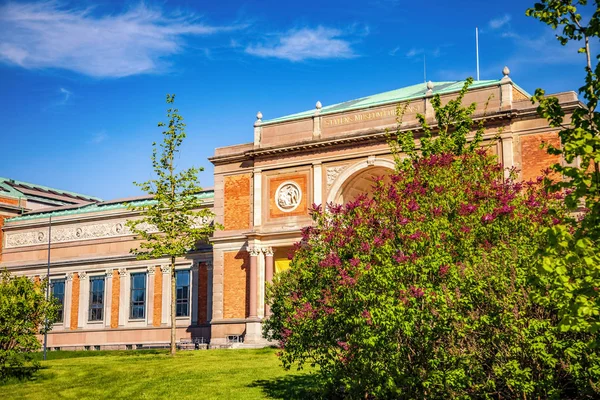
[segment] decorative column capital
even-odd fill
[[[150,275],[154,275],[155,273],[155,266],[148,266],[147,269],[148,274]]]
[[[120,277],[124,277],[127,276],[127,272],[128,273],[126,268],[119,268],[119,275]]]
[[[85,272],[80,272],[79,271],[78,276],[80,280],[84,280],[87,279],[87,273]]]
[[[264,247],[262,250],[266,257],[267,256],[273,256],[274,252],[272,248],[273,247]]]
[[[171,266],[169,265],[161,265],[160,268],[163,274],[166,273],[170,273],[171,269]]]
[[[191,269],[193,271],[198,271],[199,267],[200,267],[201,261],[199,260],[195,260],[192,262]]]
[[[112,278],[114,270],[112,269],[106,269],[105,272],[107,278]]]
[[[73,279],[73,277],[74,273],[70,272],[66,274],[66,280],[68,281],[72,281]]]
[[[251,256],[257,256],[261,254],[261,249],[258,247],[248,247],[248,252],[249,252]]]

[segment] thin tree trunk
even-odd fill
[[[170,352],[171,356],[176,354],[176,286],[175,263],[175,257],[171,257],[171,341]]]

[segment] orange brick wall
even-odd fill
[[[78,273],[73,273],[72,282],[71,310],[70,311],[70,330],[76,330],[78,326],[79,305],[80,289],[80,282],[79,278]]]
[[[559,156],[547,154],[546,149],[539,148],[542,142],[546,142],[551,144],[556,147],[560,147],[560,139],[556,133],[545,133],[541,134],[525,135],[521,137],[522,170],[521,175],[523,181],[535,180],[538,177],[542,175],[542,171],[560,160]]]
[[[223,303],[223,318],[245,318],[249,311],[248,307],[249,281],[248,273],[249,267],[249,256],[248,252],[242,251],[233,251],[231,252],[224,252]]]
[[[153,320],[153,326],[157,327],[161,325],[162,313],[162,281],[163,275],[161,270],[159,266],[156,266],[155,272],[154,289],[154,296],[153,301],[154,299]]]
[[[19,205],[19,199],[15,199],[3,197],[0,197],[0,203],[8,204],[13,205]]]
[[[208,269],[206,263],[202,263],[199,265],[198,288],[198,324],[202,324],[208,322],[207,298],[208,296]]]
[[[119,305],[120,295],[120,276],[118,270],[114,269],[112,277],[112,288],[111,311],[111,328],[117,328],[119,323],[119,311],[120,303]]]
[[[303,174],[299,175],[291,175],[279,176],[269,179],[269,214],[271,218],[286,217],[304,215],[308,215],[308,200],[309,196],[307,188],[308,176],[307,174]],[[294,211],[288,212],[281,211],[276,204],[276,192],[279,186],[286,181],[292,181],[299,185],[302,192],[302,197],[299,206]]]
[[[224,177],[224,230],[238,230],[250,228],[251,198],[251,174],[240,174],[242,175],[228,176]]]

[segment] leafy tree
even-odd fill
[[[160,145],[160,155],[157,145],[153,143],[152,163],[156,178],[142,183],[134,183],[145,192],[153,196],[154,201],[149,205],[135,206],[131,205],[130,208],[140,212],[142,218],[129,220],[126,225],[143,240],[139,247],[131,250],[140,259],[155,259],[166,257],[170,258],[171,274],[171,355],[176,353],[176,285],[175,262],[177,257],[183,256],[195,248],[199,242],[206,242],[214,231],[216,225],[207,223],[214,214],[210,209],[204,207],[203,201],[199,196],[201,189],[198,180],[198,174],[203,168],[190,168],[176,173],[175,158],[185,137],[185,125],[178,109],[167,108],[168,124],[161,122],[157,126],[167,128],[163,132],[163,141]],[[174,104],[175,95],[167,95],[166,101],[169,106]],[[154,227],[149,231],[148,226]]]
[[[45,290],[48,283],[47,280],[35,283],[25,276],[12,276],[6,269],[0,272],[0,378],[10,377],[10,372],[28,365],[33,370],[39,368],[39,364],[32,359],[32,352],[39,350],[41,346],[36,335],[43,334],[51,329],[52,324],[56,321],[58,306],[55,301],[46,299]]]
[[[598,1],[594,1],[591,10],[587,0],[544,0],[527,10],[527,14],[555,28],[563,28],[556,37],[562,45],[577,43],[583,46],[578,51],[586,56],[585,82],[579,91],[585,101],[585,107],[575,109],[569,121],[556,98],[546,96],[542,89],[536,90],[533,100],[539,102],[538,112],[548,119],[550,125],[561,129],[559,133],[561,144],[560,148],[548,146],[548,153],[560,156],[567,164],[556,163],[552,168],[562,179],[552,185],[552,190],[566,194],[566,203],[574,216],[544,231],[551,245],[542,249],[542,256],[537,273],[537,281],[541,290],[535,294],[536,301],[556,308],[560,314],[560,328],[565,331],[598,333],[600,326],[600,127],[600,114],[597,109],[600,92],[600,66],[597,58],[593,59],[590,43],[600,37],[600,10]],[[590,345],[597,348],[600,343],[597,334]],[[586,23],[583,14],[588,16]]]
[[[557,312],[530,301],[531,261],[546,243],[546,237],[538,232],[561,222],[565,217],[561,194],[547,192],[543,178],[528,182],[517,182],[515,169],[507,179],[495,156],[481,145],[482,126],[471,121],[475,106],[462,107],[462,101],[472,79],[468,80],[457,98],[443,106],[437,95],[432,100],[438,125],[434,131],[419,117],[424,132],[416,149],[414,132],[397,132],[394,148],[410,156],[404,162],[397,156],[397,169],[390,177],[390,184],[379,178],[371,198],[365,195],[345,205],[313,206],[314,225],[303,229],[303,239],[296,246],[290,270],[277,275],[268,291],[273,316],[265,323],[265,336],[280,342],[283,366],[314,364],[330,396],[361,398],[568,398],[597,395],[600,358],[581,344],[590,339],[560,332],[557,328]]]

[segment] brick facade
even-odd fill
[[[111,312],[111,328],[117,328],[119,324],[119,311],[120,303],[119,305],[120,293],[120,276],[118,270],[113,270],[112,287]]]
[[[72,288],[70,320],[70,330],[76,330],[78,326],[79,307],[80,289],[80,281],[78,273],[73,273],[72,280]]]
[[[249,253],[245,251],[232,251],[228,252],[224,252],[223,303],[223,318],[244,318],[248,315],[249,309],[248,294],[249,296],[249,279],[248,275],[249,267]]]
[[[560,156],[548,154],[545,148],[540,148],[541,142],[546,142],[556,147],[560,147],[560,139],[556,133],[544,133],[540,134],[526,135],[521,137],[521,144],[522,148],[521,153],[523,158],[522,163],[521,180],[526,181],[533,180],[542,175],[542,171],[560,160]]]
[[[233,176],[226,176],[224,180],[224,230],[241,230],[250,228],[251,208],[252,204],[251,191],[251,174],[242,174]]]
[[[198,324],[203,324],[208,322],[208,302],[208,268],[205,262],[199,265],[198,276]]]
[[[159,266],[157,266],[154,281],[154,286],[153,309],[153,318],[152,320],[153,326],[158,327],[161,325],[162,315],[162,293],[163,275]]]

